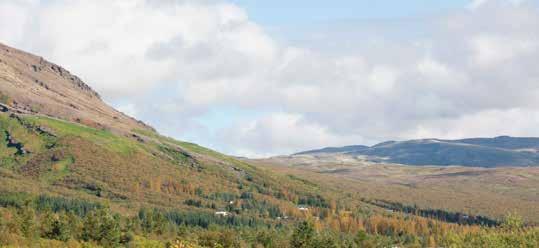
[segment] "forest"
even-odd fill
[[[242,217],[238,215],[219,216],[206,212],[169,210],[154,208],[141,208],[134,216],[125,216],[113,211],[107,206],[82,200],[77,200],[41,195],[36,197],[23,193],[1,193],[0,198],[0,245],[10,247],[32,246],[38,244],[39,247],[191,247],[309,247],[427,247],[539,247],[539,228],[525,225],[521,217],[510,213],[496,226],[469,224],[454,224],[414,215],[394,213],[366,215],[360,218],[345,211],[338,212],[326,218],[308,216],[304,219],[270,222],[258,218]]]

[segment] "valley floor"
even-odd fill
[[[447,167],[421,166],[411,166],[388,164],[376,164],[342,160],[337,162],[320,160],[312,161],[309,157],[297,158],[282,157],[265,160],[258,160],[252,161],[264,165],[278,172],[303,177],[318,183],[328,184],[370,200],[382,200],[402,203],[408,205],[415,205],[423,209],[439,209],[475,215],[483,215],[497,219],[501,218],[509,212],[515,212],[520,214],[530,223],[539,224],[539,167],[490,168],[464,167],[453,166]]]

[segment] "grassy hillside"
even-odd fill
[[[339,210],[358,213],[374,208],[344,195],[297,178],[277,175],[271,172],[193,144],[174,140],[149,131],[137,131],[127,136],[122,136],[103,130],[38,115],[18,115],[0,112],[0,173],[1,177],[0,192],[13,194],[26,193],[30,198],[42,196],[81,200],[110,207],[113,212],[122,213],[122,216],[136,216],[142,208],[156,208],[162,211],[178,211],[201,214],[223,224],[240,219],[240,223],[258,223],[265,226],[288,225],[300,220],[316,216],[323,212],[326,216]],[[215,218],[214,212],[228,212],[224,223]],[[307,205],[310,209],[308,213],[298,209],[297,205]]]
[[[39,115],[18,115],[0,112],[0,218],[0,244],[19,246],[101,246],[164,247],[167,242],[170,247],[243,247],[354,247],[373,247],[399,244],[405,246],[427,246],[434,243],[455,242],[447,239],[454,235],[462,239],[460,243],[481,242],[491,236],[496,238],[488,242],[503,243],[505,238],[517,238],[532,245],[537,243],[537,229],[525,228],[510,232],[500,229],[452,224],[406,214],[390,213],[378,204],[372,204],[353,191],[340,189],[341,185],[320,181],[305,174],[280,173],[227,156],[191,143],[177,141],[146,130],[135,130],[129,135],[120,135],[104,130]],[[215,215],[225,211],[226,216]],[[409,230],[406,226],[417,226]]]
[[[18,116],[2,113],[0,116],[2,140],[0,151],[4,173],[12,174],[14,185],[7,183],[1,186],[5,191],[22,186],[17,183],[17,179],[24,178],[25,184],[37,187],[50,189],[55,192],[99,200],[107,200],[116,205],[127,208],[134,204],[173,207],[186,207],[185,200],[202,201],[204,205],[225,208],[232,201],[241,201],[241,194],[249,194],[251,204],[272,207],[280,207],[291,211],[290,215],[298,215],[294,213],[295,205],[309,198],[318,198],[328,201],[322,196],[324,192],[317,187],[300,181],[278,176],[273,173],[190,143],[176,141],[159,135],[155,133],[139,132],[136,138],[119,136],[104,130],[100,130],[77,124],[40,116]],[[6,140],[7,135],[26,152],[21,153]],[[248,208],[245,212],[251,212]]]

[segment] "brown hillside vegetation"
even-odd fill
[[[281,173],[291,174],[304,177],[320,183],[333,185],[346,191],[359,192],[360,197],[371,199],[380,199],[404,203],[410,205],[417,205],[422,208],[444,209],[452,211],[478,215],[484,215],[499,219],[509,212],[515,211],[524,216],[526,220],[537,224],[539,219],[539,169],[535,167],[497,168],[490,168],[458,167],[410,166],[353,162],[345,162],[325,161],[321,159],[314,161],[307,158],[285,158],[281,157],[268,160],[256,161]]]

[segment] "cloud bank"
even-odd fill
[[[539,136],[539,81],[539,8],[533,1],[474,1],[466,8],[439,16],[424,18],[410,25],[370,23],[376,32],[363,30],[364,26],[346,25],[346,31],[338,35],[321,31],[309,45],[273,37],[260,25],[251,21],[247,13],[238,6],[223,1],[104,1],[63,1],[8,0],[0,2],[0,40],[10,45],[37,53],[66,67],[77,74],[119,108],[149,122],[167,134],[189,139],[231,154],[254,156],[285,154],[316,147],[355,144],[371,144],[389,139],[401,139],[430,137],[451,138],[506,135]],[[208,124],[201,121],[222,108],[235,109],[234,113]],[[396,35],[377,25],[419,29]]]

